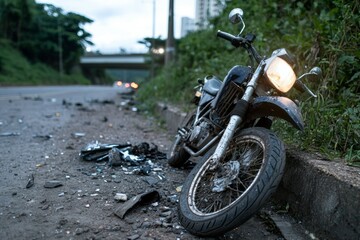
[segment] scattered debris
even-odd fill
[[[45,182],[44,187],[47,188],[56,188],[64,185],[59,181],[53,180],[54,181],[49,181]]]
[[[76,138],[78,138],[83,137],[87,134],[79,132],[74,132],[76,133],[72,133],[72,136]]]
[[[156,184],[161,180],[159,179],[151,176],[147,176],[141,179],[146,182],[151,186],[154,186]]]
[[[46,163],[37,163],[39,164],[34,165],[38,168],[42,167],[46,165]]]
[[[31,188],[34,184],[34,176],[32,173],[29,177],[26,187],[27,188]]]
[[[0,133],[0,137],[14,136],[18,136],[21,134],[18,132],[2,132],[4,133]]]
[[[122,193],[116,193],[115,197],[114,198],[115,200],[120,201],[127,201],[128,199],[126,194]]]
[[[127,201],[114,211],[114,214],[119,217],[123,219],[126,213],[136,205],[139,204],[143,204],[143,205],[158,201],[160,199],[160,195],[158,191],[154,190],[151,191],[147,192],[146,192],[133,197],[129,200]]]
[[[45,135],[34,135],[33,138],[40,139],[41,140],[45,140],[43,141],[51,139],[53,136],[49,134]]]
[[[180,186],[176,187],[176,191],[178,192],[181,192],[182,191],[182,187],[184,186]]]
[[[100,104],[104,105],[109,104],[114,104],[116,103],[112,100],[108,100],[106,99],[104,100],[94,99],[89,101],[91,102],[89,103],[94,104]]]
[[[42,99],[41,97],[37,95],[38,96],[24,96],[23,99],[26,100],[41,101],[43,101],[43,97]]]
[[[132,145],[128,144],[124,144],[122,145],[116,144],[102,144],[97,141],[90,143],[82,149],[80,154],[80,158],[87,161],[95,161],[93,160],[99,161],[107,160],[109,151],[113,148],[122,148],[127,147]]]
[[[123,171],[127,174],[149,175],[152,171],[155,172],[160,172],[163,170],[156,165],[150,160],[157,160],[166,158],[166,154],[159,151],[156,145],[151,146],[146,142],[133,146],[130,144],[102,144],[97,141],[87,145],[86,147],[82,149],[80,154],[80,158],[87,161],[108,161],[108,165],[111,167],[116,166],[122,166]],[[158,174],[158,178],[162,180],[164,177]]]

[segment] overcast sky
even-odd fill
[[[129,52],[142,52],[146,50],[144,46],[136,42],[146,37],[152,37],[153,31],[153,4],[154,0],[36,0],[37,3],[49,3],[61,8],[66,12],[74,12],[85,16],[93,20],[93,23],[85,25],[85,30],[92,34],[91,40],[95,45],[91,47],[93,51],[99,51],[103,53],[118,53],[120,48],[124,48]],[[180,38],[181,22],[181,17],[195,17],[195,0],[174,0],[174,17],[175,37]],[[155,21],[155,37],[161,36],[162,39],[165,39],[167,35],[167,28],[169,0],[155,0],[156,5],[155,10],[156,14]]]

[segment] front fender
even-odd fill
[[[279,96],[261,96],[254,99],[250,104],[246,119],[248,121],[263,117],[270,116],[277,117],[285,120],[289,122],[296,128],[302,131],[304,129],[304,125],[301,113],[298,107],[293,101],[288,98]]]

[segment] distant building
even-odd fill
[[[192,18],[186,17],[182,17],[181,22],[181,37],[182,37],[186,36],[189,32],[197,30],[196,29],[195,20]]]
[[[207,27],[209,22],[208,21],[209,18],[216,16],[220,13],[223,8],[224,5],[223,1],[213,0],[196,0],[196,4],[195,21],[196,24],[198,29],[201,29]]]
[[[195,19],[194,19],[187,17],[183,17],[181,21],[181,37],[187,36],[186,35],[186,34],[192,31],[194,31],[198,29],[202,29],[207,27],[209,23],[208,19],[216,16],[221,12],[225,5],[225,0],[220,1],[218,0],[196,0],[195,15]]]

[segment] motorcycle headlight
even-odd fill
[[[275,57],[268,59],[269,61],[265,69],[265,75],[273,87],[280,91],[284,93],[288,92],[294,84],[296,79],[296,76],[292,68],[286,61],[279,57]]]

